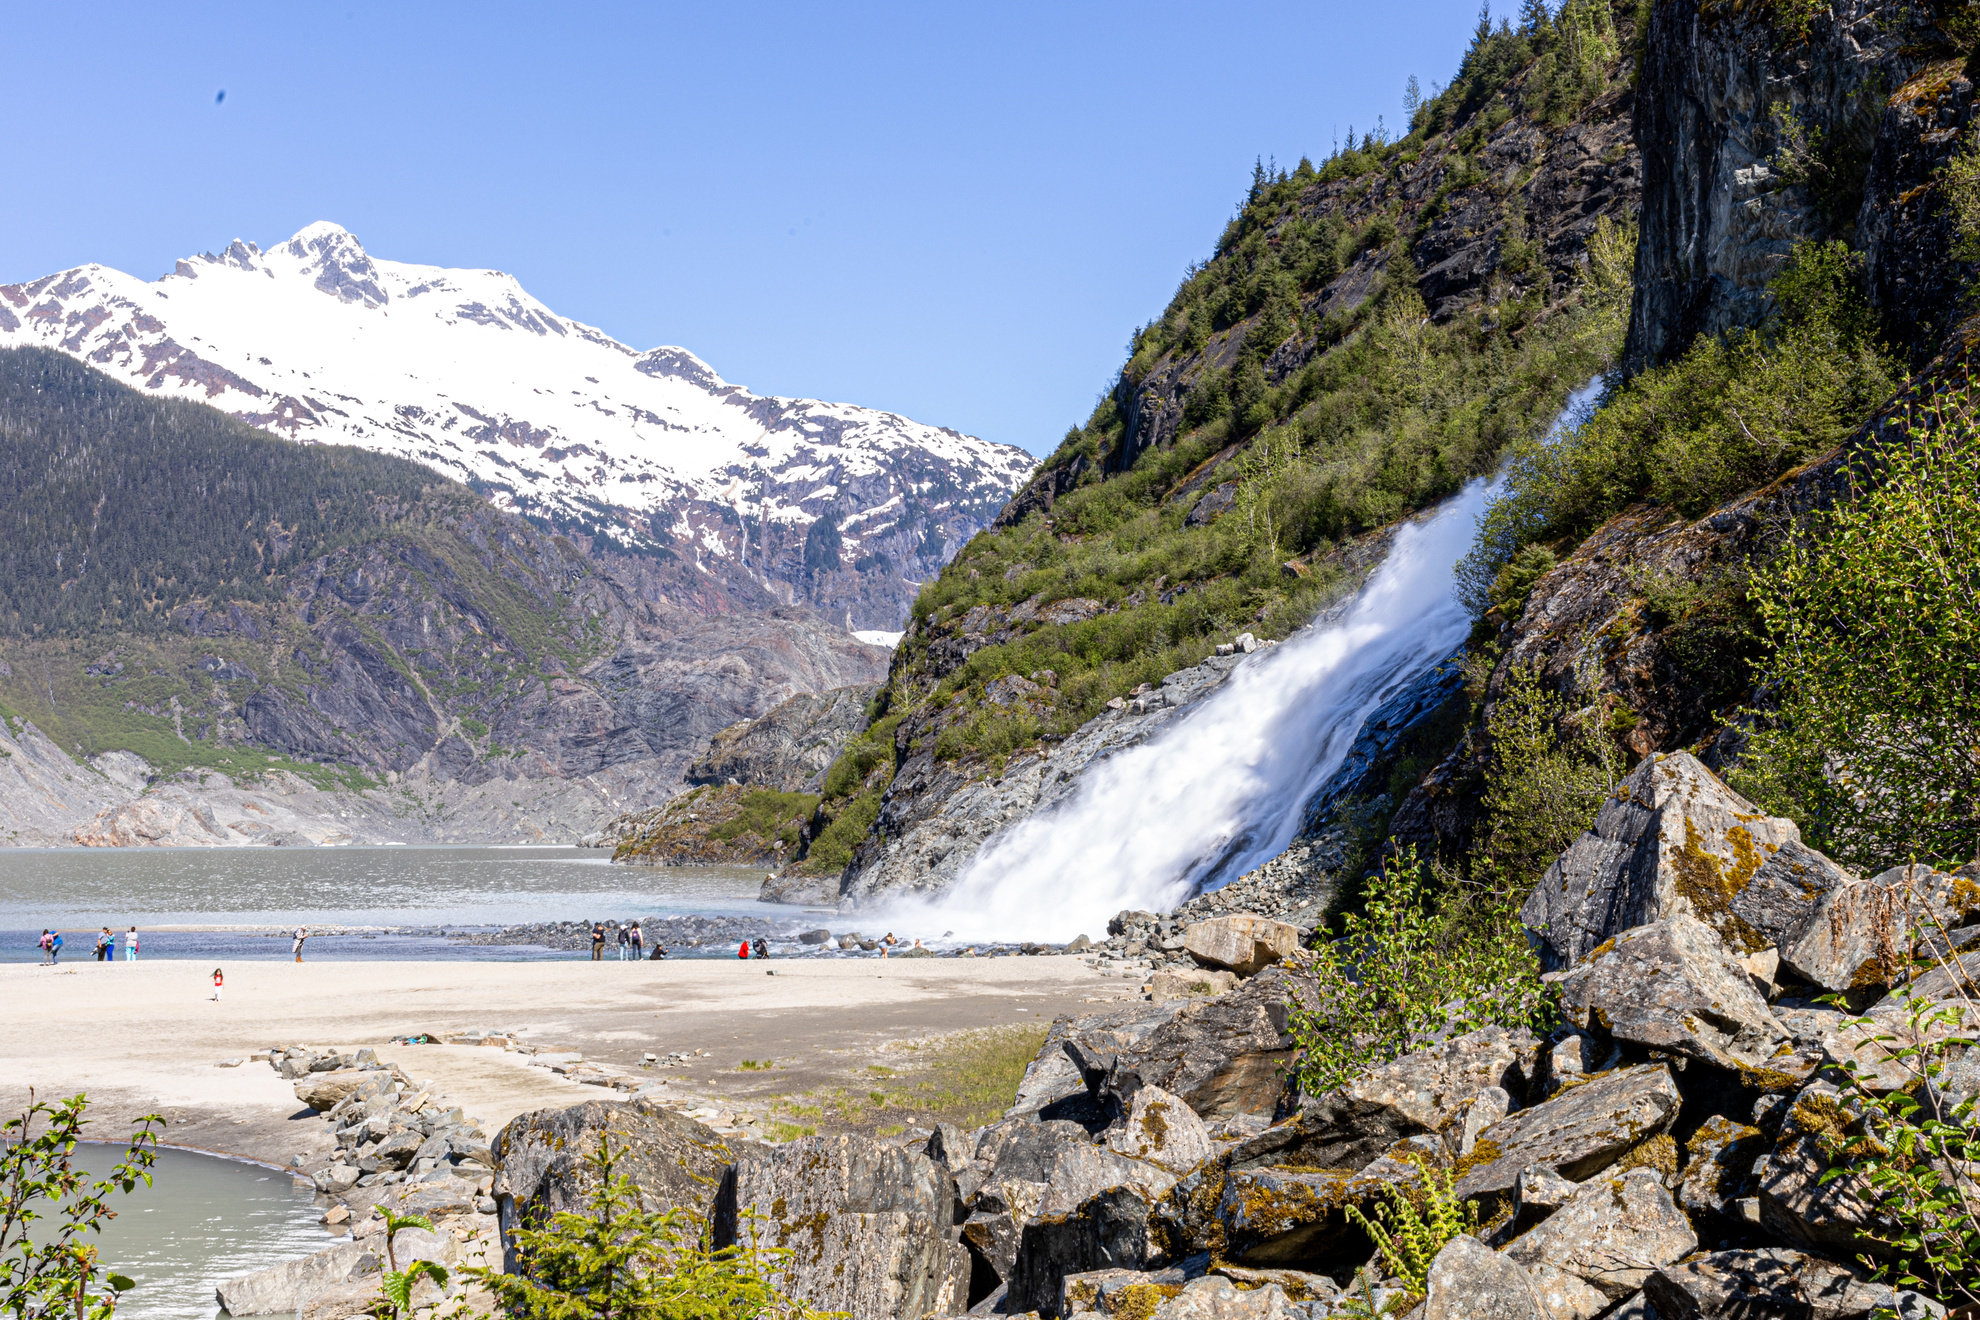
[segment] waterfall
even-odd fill
[[[1082,933],[1100,938],[1110,916],[1123,909],[1168,910],[1201,887],[1232,878],[1282,852],[1297,833],[1306,802],[1342,762],[1370,712],[1463,644],[1471,622],[1454,595],[1453,569],[1472,543],[1478,518],[1498,488],[1480,478],[1432,512],[1400,528],[1385,559],[1345,611],[1245,660],[1220,687],[1159,735],[1091,766],[1068,798],[990,838],[945,895],[899,908],[901,924],[950,930],[961,941],[1006,939],[1065,940]],[[1585,410],[1596,388],[1591,386],[1571,399],[1562,422]]]

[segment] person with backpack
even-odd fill
[[[643,952],[643,933],[639,923],[636,919],[631,925],[630,932],[631,959],[636,962],[642,960]]]
[[[631,935],[630,928],[625,925],[620,925],[617,930],[617,940],[619,961],[627,961],[631,952]]]
[[[52,932],[45,927],[37,943],[42,955],[42,965],[48,965],[53,962],[52,952]]]

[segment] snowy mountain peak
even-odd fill
[[[1034,465],[1024,451],[856,405],[759,396],[726,381],[705,360],[677,345],[639,352],[593,327],[558,316],[504,272],[423,266],[375,258],[342,226],[320,220],[266,250],[247,240],[179,261],[173,273],[153,283],[95,264],[0,288],[0,345],[42,344],[72,354],[144,391],[206,402],[294,441],[352,444],[405,456],[472,485],[498,503],[634,553],[661,555],[691,572],[754,580],[784,595],[847,610],[855,627],[897,629],[916,588],[999,510]],[[827,511],[840,521],[840,551],[805,550],[807,529]]]

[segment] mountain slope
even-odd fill
[[[150,399],[50,349],[0,349],[0,525],[7,527],[0,587],[0,702],[6,721],[0,800],[14,808],[18,842],[122,842],[252,842],[272,832],[306,838],[572,840],[618,810],[669,796],[712,734],[794,695],[876,679],[887,654],[792,606],[711,616],[643,600],[566,538],[549,535],[413,462],[345,447],[290,445],[203,406]]]
[[[557,316],[506,274],[412,265],[372,258],[351,234],[320,222],[266,251],[244,241],[187,260],[153,283],[95,264],[0,289],[0,345],[45,345],[73,355],[148,393],[206,403],[291,440],[354,445],[415,460],[544,524],[671,566],[676,599],[718,609],[716,582],[748,601],[759,582],[785,601],[804,600],[870,629],[898,629],[915,587],[993,516],[1034,465],[1024,451],[852,405],[754,396],[677,346],[639,352],[584,324]]]
[[[1521,28],[1480,29],[1452,85],[1417,108],[1405,138],[1358,137],[1318,166],[1255,171],[1253,186],[1207,260],[1191,268],[1167,310],[1134,335],[1130,358],[1086,424],[1073,428],[995,523],[922,591],[870,728],[832,769],[804,867],[840,876],[842,898],[857,903],[950,885],[986,837],[1064,793],[1105,733],[1109,705],[1198,665],[1243,633],[1283,638],[1357,586],[1384,544],[1380,530],[1491,470],[1508,442],[1543,430],[1571,393],[1616,361],[1624,327],[1640,170],[1630,124],[1636,28],[1597,0],[1576,0],[1554,16],[1541,9]]]

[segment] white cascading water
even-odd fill
[[[1071,797],[989,839],[951,889],[930,901],[896,906],[899,923],[911,929],[937,924],[957,940],[1065,940],[1082,933],[1099,937],[1110,917],[1125,908],[1166,912],[1210,879],[1232,879],[1283,851],[1298,830],[1305,804],[1342,762],[1370,712],[1463,644],[1471,622],[1454,595],[1454,568],[1472,543],[1478,519],[1497,487],[1477,479],[1429,515],[1399,529],[1388,555],[1344,614],[1325,626],[1310,627],[1240,665],[1220,688],[1156,737],[1093,765]],[[1583,414],[1597,388],[1593,385],[1571,397],[1561,422]]]

